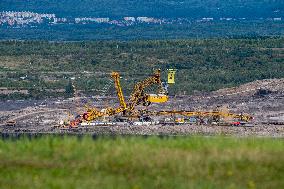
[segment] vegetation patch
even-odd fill
[[[153,72],[154,69],[162,69],[162,74],[163,80],[166,80],[167,72],[167,68],[174,68],[178,70],[176,77],[176,84],[170,87],[170,94],[191,94],[195,92],[207,92],[227,87],[237,86],[247,82],[261,79],[276,78],[284,78],[283,58],[284,54],[284,38],[280,37],[270,38],[262,38],[185,40],[152,40],[130,41],[126,42],[120,41],[67,42],[24,41],[4,41],[0,42],[0,62],[3,63],[0,69],[0,86],[15,90],[19,89],[41,91],[60,90],[68,88],[70,78],[74,78],[74,82],[76,89],[82,93],[94,95],[101,95],[102,91],[108,85],[113,88],[107,88],[105,95],[114,95],[114,88],[110,76],[111,71],[119,71],[122,77],[121,82],[125,94],[128,95],[132,90],[134,83],[143,79]],[[52,96],[64,96],[64,94],[49,94],[42,91],[36,98],[46,98]]]
[[[112,138],[104,137],[94,140],[87,136],[82,138],[70,137],[45,137],[34,139],[23,138],[18,140],[0,140],[0,188],[7,188],[282,188],[284,179],[284,167],[283,154],[284,144],[283,139],[258,138],[198,137],[167,137],[163,138],[153,137],[120,137]]]

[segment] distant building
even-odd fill
[[[65,18],[53,18],[53,23],[63,23],[67,22],[67,19]]]
[[[211,17],[205,17],[201,19],[203,20],[201,21],[213,21],[215,19]]]
[[[220,20],[224,20],[229,21],[233,20],[233,18],[220,18]]]
[[[144,17],[137,17],[137,21],[140,22],[151,22],[152,20],[152,18]]]
[[[111,20],[107,17],[105,18],[89,18],[83,17],[85,18],[75,18],[75,23],[83,23],[90,22],[103,23],[107,23]]]
[[[159,19],[150,17],[137,17],[137,19],[135,19],[139,22],[152,23],[159,23],[163,22]]]
[[[40,24],[43,23],[44,19],[48,19],[49,20],[53,19],[53,21],[58,22],[65,22],[68,20],[64,18],[61,18],[57,19],[55,15],[56,14],[42,14],[26,11],[15,12],[13,11],[6,11],[4,12],[0,12],[0,17],[1,23],[6,23],[11,26],[15,25],[19,25],[23,26],[24,25],[28,25],[34,23]]]
[[[273,18],[274,21],[279,21],[283,20],[279,17],[277,18]]]
[[[98,23],[107,23],[111,20],[107,17],[105,18],[94,18],[94,21]]]
[[[124,17],[124,20],[127,21],[135,22],[136,21],[135,17]]]

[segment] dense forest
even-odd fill
[[[109,75],[113,71],[117,71],[121,73],[122,77],[121,81],[125,94],[129,94],[132,89],[134,83],[146,77],[156,69],[162,69],[163,79],[166,79],[166,73],[168,68],[173,68],[177,69],[177,76],[175,85],[170,86],[170,94],[188,94],[206,92],[222,88],[235,86],[258,79],[275,78],[284,78],[284,37],[263,38],[223,39],[181,40],[141,40],[124,42],[116,41],[74,42],[19,41],[4,41],[0,42],[0,87],[6,87],[9,89],[27,89],[30,95],[2,95],[2,98],[39,98],[57,96],[64,96],[64,90],[69,83],[71,78],[75,79],[74,82],[78,90],[85,94],[94,95],[103,93],[106,95],[114,94],[113,83]],[[102,92],[105,86],[111,86],[106,91]]]
[[[135,16],[142,16],[165,17],[171,18],[178,17],[200,18],[205,17],[237,17],[241,18],[245,17],[250,18],[283,17],[284,13],[284,0],[267,0],[263,1],[255,0],[181,0],[103,0],[105,1],[97,0],[20,0],[0,0],[0,11],[5,11],[9,10],[18,11],[31,11],[45,13],[54,13],[59,16],[68,17],[84,16],[91,17],[97,16],[101,17],[103,16],[112,17]]]
[[[50,25],[34,27],[13,28],[9,27],[0,27],[0,40],[8,40],[12,39],[23,40],[38,40],[61,41],[71,41],[94,40],[126,40],[149,39],[175,39],[218,38],[238,38],[247,37],[272,36],[284,36],[284,21],[251,20],[253,21],[232,21],[196,22],[180,25],[181,24],[161,25],[145,24],[123,27],[108,25],[91,24],[77,25],[68,24]]]

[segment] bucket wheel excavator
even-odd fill
[[[120,82],[120,76],[118,72],[111,72],[111,76],[114,81],[116,91],[120,106],[116,108],[109,107],[101,111],[95,108],[88,108],[86,112],[82,115],[78,115],[74,120],[70,121],[70,127],[77,127],[77,125],[83,121],[87,121],[89,122],[105,116],[112,116],[117,115],[121,113],[123,116],[130,117],[138,117],[140,113],[135,108],[136,106],[141,104],[144,106],[148,106],[152,103],[163,103],[168,101],[168,93],[161,80],[161,70],[156,70],[153,75],[150,76],[142,81],[136,83],[134,87],[130,97],[129,102],[126,102],[123,93],[122,88]],[[145,89],[153,85],[158,85],[158,94],[149,94],[145,93]]]
[[[77,116],[74,120],[70,121],[70,127],[77,127],[81,123],[85,121],[90,122],[102,117],[109,116],[115,116],[122,120],[132,118],[137,118],[143,121],[152,119],[149,116],[176,116],[191,117],[193,116],[197,118],[209,118],[217,122],[222,119],[227,118],[236,119],[241,121],[248,122],[254,118],[247,114],[235,114],[218,110],[214,111],[178,111],[172,110],[152,111],[148,111],[144,109],[135,109],[139,105],[146,107],[153,103],[164,103],[168,101],[168,96],[167,87],[163,85],[163,83],[161,80],[161,71],[157,69],[154,73],[145,79],[135,84],[132,92],[127,103],[125,100],[120,82],[120,76],[118,72],[111,72],[111,78],[113,79],[117,95],[119,102],[119,107],[115,108],[109,107],[105,109],[101,110],[94,108],[87,108],[86,112],[82,114]],[[158,86],[157,94],[149,94],[145,92],[147,88],[149,88],[154,85]]]

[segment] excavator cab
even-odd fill
[[[146,102],[147,101],[151,103],[163,103],[167,102],[169,98],[168,95],[168,84],[165,82],[161,82],[160,90],[158,94],[149,94],[145,95],[147,96]]]
[[[168,95],[164,94],[148,94],[147,97],[147,101],[151,102],[152,103],[163,103],[167,102],[169,98]]]

